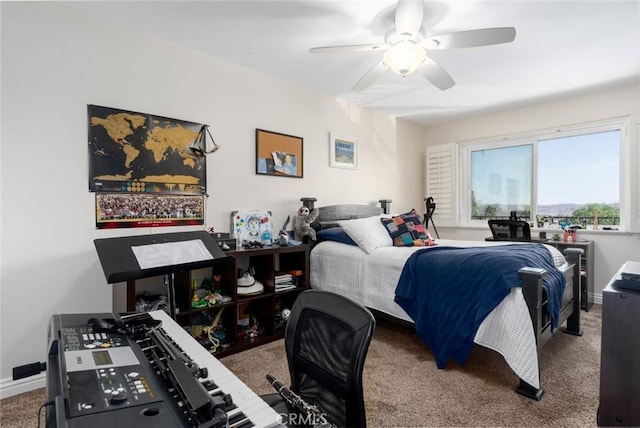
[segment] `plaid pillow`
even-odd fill
[[[428,230],[423,226],[421,220],[414,209],[408,213],[390,218],[382,218],[380,219],[392,239],[394,246],[427,246],[434,245],[433,241],[430,236]]]

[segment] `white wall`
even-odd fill
[[[209,124],[214,137],[223,147],[207,159],[208,192],[206,226],[228,232],[230,211],[242,209],[271,209],[277,225],[298,209],[300,196],[316,196],[319,206],[345,202],[377,204],[379,198],[393,199],[392,209],[402,211],[422,206],[423,128],[345,104],[261,74],[103,22],[72,8],[48,2],[1,2],[2,47],[1,173],[0,348],[0,394],[7,396],[43,384],[21,386],[11,382],[11,367],[46,359],[46,331],[51,314],[112,311],[112,286],[106,283],[92,240],[97,238],[188,230],[195,228],[169,228],[126,230],[95,230],[94,195],[88,192],[87,104],[101,105]],[[258,128],[304,137],[304,179],[256,176],[254,130]],[[358,138],[358,171],[329,168],[329,131],[349,134]]]
[[[632,147],[629,155],[634,159],[631,173],[635,180],[640,179],[637,169],[640,165],[640,136],[637,131],[640,120],[640,82],[630,82],[611,88],[602,90],[586,95],[570,97],[559,101],[541,103],[500,112],[467,118],[429,127],[425,131],[426,145],[435,145],[548,129],[556,126],[569,125],[631,115],[630,134]],[[582,232],[583,238],[595,240],[595,282],[594,286],[597,302],[602,290],[624,262],[628,260],[640,261],[640,234],[634,234],[610,232]],[[436,226],[441,238],[481,240],[491,235],[489,229],[455,228],[440,227]],[[570,163],[566,169],[566,181],[558,184],[567,187],[568,191],[574,186],[580,186],[580,177],[572,175]],[[640,209],[640,195],[630,195],[630,202],[635,203]],[[636,191],[640,192],[640,185]]]
[[[51,314],[106,311],[123,303],[112,301],[113,286],[106,283],[92,241],[97,238],[195,229],[173,228],[97,231],[94,220],[94,195],[88,192],[87,122],[86,104],[96,104],[209,124],[221,149],[207,159],[208,194],[206,226],[228,231],[230,211],[241,209],[271,209],[278,225],[300,205],[300,196],[318,197],[318,206],[339,203],[375,203],[382,198],[393,199],[392,209],[397,212],[423,207],[424,141],[434,144],[519,132],[640,112],[638,85],[631,85],[591,95],[507,111],[424,128],[331,99],[261,74],[102,22],[77,10],[59,4],[43,2],[0,2],[1,36],[0,254],[0,398],[42,385],[41,376],[34,384],[10,382],[11,367],[46,359],[46,328]],[[255,176],[255,127],[304,137],[304,179]],[[601,288],[624,260],[640,258],[639,235],[596,235],[596,288]],[[359,170],[329,169],[328,132],[332,131],[354,135],[359,140]],[[483,239],[489,231],[438,228],[442,237]]]

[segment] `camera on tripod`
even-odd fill
[[[426,205],[426,211],[424,217],[424,225],[427,229],[429,220],[431,220],[432,226],[437,238],[440,239],[432,216],[435,211],[436,207],[436,202],[435,204],[434,198],[430,196],[424,199]]]
[[[426,203],[426,208],[428,213],[432,213],[435,211],[436,205],[434,201],[433,197],[429,197],[425,199]]]

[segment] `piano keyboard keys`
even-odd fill
[[[203,347],[181,327],[163,311],[153,311],[149,313],[153,319],[162,321],[162,327],[182,351],[192,359],[202,369],[206,368],[209,377],[200,381],[205,382],[209,381],[216,385],[216,389],[209,391],[210,394],[223,393],[231,395],[233,401],[237,408],[228,412],[230,426],[239,428],[283,426],[279,424],[280,417],[276,411],[272,408],[218,360]],[[233,417],[234,423],[230,423]]]

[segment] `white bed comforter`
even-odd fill
[[[327,241],[320,243],[313,248],[310,260],[311,270],[310,277],[311,287],[341,294],[365,306],[406,321],[413,322],[403,309],[394,301],[395,289],[405,262],[412,253],[426,247],[380,247],[368,254],[356,246]],[[537,350],[533,328],[526,303],[520,287],[513,287],[509,295],[483,320],[473,342],[500,353],[514,372],[523,380],[535,388],[539,388],[539,372]],[[505,242],[465,241],[439,239],[438,246],[470,247],[500,245]],[[556,266],[562,265],[566,260],[555,247],[546,246],[553,255]]]

